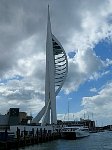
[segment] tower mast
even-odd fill
[[[63,85],[67,75],[68,69],[68,63],[66,54],[61,44],[52,33],[51,28],[50,16],[49,5],[48,8],[48,14],[47,27],[47,31],[46,48],[46,67],[45,84],[45,105],[33,120],[32,122],[37,123],[42,119],[42,125],[50,124],[56,124],[57,122],[56,105],[56,97],[61,89]]]
[[[54,61],[53,46],[52,36],[51,25],[50,18],[49,5],[48,7],[48,15],[47,30],[46,48],[46,70],[45,85],[45,103],[46,107],[48,106],[48,109],[46,115],[44,122],[49,124],[50,122],[50,115],[51,115],[51,123],[57,124],[55,123],[57,123],[56,110],[56,103],[55,88],[55,69],[54,65],[55,67]],[[49,107],[48,105],[49,103],[50,103]],[[51,114],[50,114],[50,110],[51,110]]]

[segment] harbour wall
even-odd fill
[[[55,128],[52,126],[43,126],[45,127],[39,126],[23,126],[19,125],[17,126],[12,126],[10,127],[10,131],[6,130],[4,131],[3,138],[1,138],[0,143],[0,150],[4,150],[19,149],[17,148],[24,147],[30,145],[37,144],[50,141],[52,140],[59,139],[61,137],[60,132],[58,129],[56,131]],[[13,135],[14,132],[14,137]]]

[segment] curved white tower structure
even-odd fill
[[[47,32],[46,49],[46,68],[45,85],[45,105],[35,118],[34,117],[33,122],[38,123],[42,118],[42,125],[49,124],[56,124],[57,122],[56,105],[56,97],[59,92],[60,91],[63,84],[67,75],[68,69],[68,63],[66,54],[61,44],[60,43],[52,33],[51,28],[50,16],[49,11],[49,5],[48,7],[48,15]]]

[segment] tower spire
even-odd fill
[[[49,29],[51,33],[51,27],[50,14],[50,8],[48,4],[48,15],[47,28],[47,33]]]

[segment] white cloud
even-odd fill
[[[68,76],[66,81],[64,85],[64,90],[66,91],[67,95],[68,93],[78,89],[78,87],[82,84],[87,80],[89,79],[92,74],[94,74],[98,71],[103,68],[103,64],[101,60],[92,52],[92,50],[87,49],[87,50],[80,52],[82,51],[78,51],[74,57],[75,58],[69,59],[68,74]]]
[[[92,80],[97,80],[102,77],[110,73],[109,69],[108,71],[100,72],[95,72],[91,75],[89,79]]]
[[[5,113],[6,113],[6,109],[7,110],[11,107],[18,107],[23,111],[25,111],[29,113],[30,111],[33,112],[34,117],[38,111],[39,112],[44,105],[44,90],[43,92],[41,88],[40,90],[38,89],[37,91],[37,84],[34,84],[34,82],[30,82],[23,79],[24,80],[18,81],[20,80],[14,80],[8,81],[6,84],[8,85],[1,84],[0,87],[0,102],[1,100],[0,112]]]
[[[111,65],[112,65],[112,60],[111,60],[107,58],[105,62],[105,64],[107,67]]]
[[[92,88],[91,87],[90,92],[97,92],[97,89],[96,88]]]
[[[109,122],[111,117],[112,109],[112,93],[111,95],[112,87],[112,82],[109,82],[111,83],[107,83],[104,87],[103,85],[102,89],[98,92],[99,93],[91,97],[83,97],[82,104],[83,107],[84,105],[84,110],[85,110],[94,114],[95,114],[95,118],[98,120],[100,120],[102,117],[105,121],[105,123]]]

